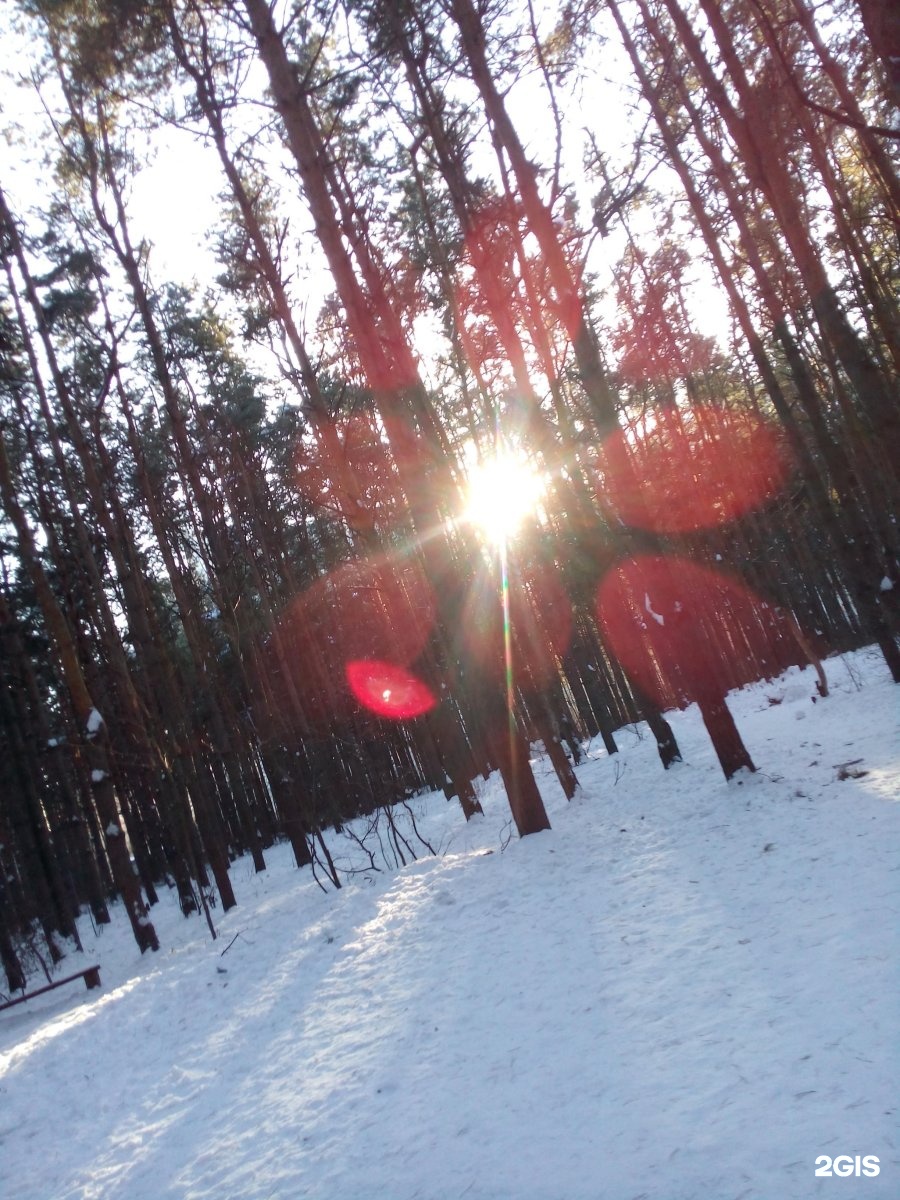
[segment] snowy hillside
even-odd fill
[[[598,741],[578,771],[582,792],[568,805],[545,759],[537,764],[554,830],[520,841],[511,836],[508,810],[492,779],[484,788],[485,815],[466,826],[457,805],[435,795],[412,802],[420,832],[440,853],[423,857],[400,870],[363,871],[326,896],[283,848],[268,853],[269,871],[256,877],[248,860],[233,867],[241,905],[218,920],[214,943],[200,919],[183,920],[170,896],[153,911],[163,950],[140,958],[121,912],[99,937],[84,920],[85,959],[70,953],[63,969],[100,962],[103,991],[87,993],[79,981],[0,1014],[0,1197],[9,1200],[799,1200],[821,1196],[871,1200],[900,1196],[898,985],[900,695],[876,653],[826,662],[832,696],[814,703],[814,675],[796,671],[733,696],[733,712],[760,772],[725,784],[695,708],[671,716],[687,762],[666,774],[641,728],[620,731],[621,754],[609,759]],[[846,1156],[853,1174],[815,1177],[816,1158]],[[367,862],[349,838],[334,835],[331,850],[344,865]],[[878,1157],[878,1176],[856,1175],[856,1155]]]

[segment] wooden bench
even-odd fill
[[[52,982],[31,992],[0,1005],[0,1011],[4,1010],[62,986],[80,978],[84,979],[87,989],[99,988],[101,985],[99,965],[94,965],[63,978]]]

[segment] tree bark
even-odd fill
[[[16,496],[4,439],[0,436],[0,499],[15,531],[20,557],[28,572],[56,652],[58,662],[81,733],[83,753],[91,773],[92,791],[104,830],[104,840],[116,885],[128,913],[136,943],[141,951],[159,949],[159,942],[153,925],[149,918],[131,865],[114,794],[111,771],[106,749],[108,737],[105,720],[95,707],[86,684],[73,639],[39,560],[33,534]]]

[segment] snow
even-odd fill
[[[106,829],[107,836],[112,837],[120,835],[120,828],[115,823],[111,822]]]
[[[886,574],[882,579],[879,586],[879,590],[883,593],[894,590],[894,584],[890,577],[889,578]]]
[[[456,803],[437,795],[411,801],[420,829],[440,854],[374,873],[349,838],[333,835],[329,846],[343,865],[361,868],[340,892],[323,894],[284,846],[266,853],[270,869],[257,876],[246,859],[231,867],[240,907],[215,917],[220,937],[210,942],[203,921],[181,918],[173,892],[151,911],[163,950],[140,957],[120,905],[112,926],[96,932],[83,920],[84,962],[101,963],[102,991],[68,985],[0,1015],[0,1196],[25,1200],[357,1200],[798,1200],[827,1195],[878,1200],[900,1196],[896,1082],[900,1069],[897,1023],[900,791],[897,691],[877,653],[869,651],[825,663],[832,695],[816,702],[815,673],[796,670],[733,695],[731,707],[760,772],[724,781],[695,708],[669,715],[687,761],[664,774],[643,726],[618,731],[620,753],[609,758],[597,742],[577,771],[582,790],[568,805],[545,759],[535,763],[554,829],[520,841],[511,836],[508,809],[494,778],[481,789],[485,814],[466,825]],[[813,1176],[820,1155],[878,1156],[880,1175],[841,1183]],[[72,951],[58,970],[70,974],[82,960]]]
[[[101,782],[107,777],[107,773],[101,769],[93,769],[91,773],[91,780],[95,783]]]
[[[87,721],[86,726],[87,733],[92,736],[98,732],[103,722],[103,717],[96,708],[92,708]]]

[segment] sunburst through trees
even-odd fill
[[[171,880],[186,914],[236,904],[228,863],[246,851],[258,871],[273,840],[284,837],[325,887],[341,885],[322,830],[423,789],[443,788],[469,817],[478,810],[476,779],[498,770],[520,835],[549,825],[531,764],[539,742],[568,797],[582,740],[646,719],[665,768],[681,760],[664,709],[697,701],[726,778],[755,763],[727,709],[729,687],[871,639],[900,682],[896,223],[900,201],[885,59],[850,0],[686,4],[673,0],[523,6],[516,0],[369,0],[272,6],[264,0],[20,0],[14,62],[28,60],[36,123],[5,138],[0,253],[0,953],[10,987],[20,987],[41,943],[56,960],[83,904],[106,921],[109,896],[122,896],[142,951],[157,944],[150,915],[159,885]],[[166,278],[130,196],[154,148],[168,137],[185,138],[220,169],[222,193],[209,215],[220,274],[193,287]]]

